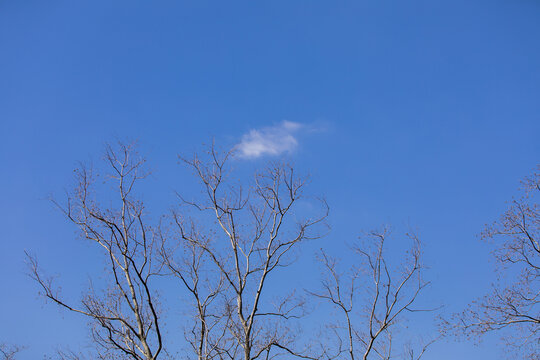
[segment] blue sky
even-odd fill
[[[0,158],[2,166],[0,213],[0,265],[1,273],[0,340],[29,346],[20,358],[34,359],[62,344],[85,341],[84,321],[38,299],[36,287],[25,275],[23,249],[34,251],[49,271],[59,274],[76,299],[96,261],[85,254],[87,246],[78,241],[74,230],[45,199],[49,194],[61,195],[70,184],[77,162],[98,158],[105,142],[120,138],[138,139],[153,171],[152,182],[158,184],[149,201],[158,208],[166,206],[174,189],[191,187],[176,163],[176,154],[193,152],[213,139],[226,146],[242,143],[243,160],[256,163],[284,154],[312,176],[312,191],[325,196],[331,207],[332,233],[323,242],[339,247],[363,231],[389,222],[399,229],[413,223],[423,240],[432,287],[427,295],[433,303],[443,302],[451,312],[488,291],[493,275],[488,246],[477,239],[482,227],[502,213],[522,179],[538,164],[540,121],[540,2],[532,0],[424,1],[228,1],[0,1]],[[425,359],[502,359],[497,334],[479,345],[444,341],[435,345]]]

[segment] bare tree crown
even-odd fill
[[[538,203],[540,192],[540,173],[536,172],[522,182],[522,194],[511,202],[505,213],[494,223],[486,227],[480,236],[495,245],[494,255],[498,265],[499,280],[493,287],[492,292],[484,297],[475,301],[462,314],[456,314],[452,320],[445,323],[445,328],[457,330],[469,336],[477,337],[490,332],[504,330],[504,339],[508,347],[530,359],[538,359],[540,344],[540,239],[540,209]]]
[[[424,267],[421,262],[420,240],[413,234],[406,234],[413,244],[400,264],[392,264],[386,254],[386,243],[389,239],[389,230],[386,228],[381,231],[373,231],[362,241],[357,242],[352,248],[356,256],[356,264],[346,273],[339,270],[338,261],[323,251],[319,257],[325,271],[321,290],[310,294],[327,302],[335,308],[340,315],[338,320],[329,326],[335,340],[320,345],[323,353],[316,358],[333,359],[390,359],[394,357],[394,341],[396,325],[405,318],[406,314],[422,311],[431,311],[431,309],[420,309],[414,307],[420,294],[430,284],[421,278]],[[406,352],[401,354],[403,358],[420,359],[436,338],[425,343],[409,344]]]
[[[97,200],[97,196],[94,192],[95,178],[91,169],[83,166],[75,171],[77,184],[72,193],[68,195],[66,205],[62,205],[54,199],[53,202],[71,222],[79,228],[84,238],[94,243],[101,248],[107,262],[107,269],[109,273],[109,287],[105,289],[94,289],[93,284],[78,305],[69,304],[62,298],[50,277],[45,277],[38,267],[37,258],[27,255],[31,275],[41,287],[45,296],[65,309],[81,314],[89,318],[93,324],[92,331],[93,339],[98,346],[97,355],[103,358],[141,359],[148,360],[157,358],[162,349],[161,331],[156,296],[151,286],[152,277],[160,272],[160,264],[156,262],[154,254],[156,250],[156,237],[152,228],[146,223],[144,203],[136,198],[134,192],[137,182],[146,176],[143,169],[144,159],[138,156],[132,145],[118,144],[118,147],[107,146],[104,161],[108,169],[105,176],[113,181],[116,195],[111,206],[106,206]]]
[[[199,358],[227,358],[234,359],[240,356],[246,360],[256,359],[264,355],[268,357],[273,349],[289,352],[293,337],[282,324],[301,315],[302,302],[294,301],[293,296],[287,296],[272,309],[263,300],[267,291],[267,282],[273,272],[290,264],[295,259],[290,255],[301,242],[320,237],[320,227],[327,215],[326,203],[322,203],[324,211],[314,218],[302,218],[295,210],[295,205],[304,198],[305,179],[296,175],[293,166],[274,162],[256,174],[250,184],[233,179],[230,163],[233,152],[219,152],[212,146],[204,159],[196,156],[190,159],[182,158],[182,162],[192,169],[199,180],[203,191],[203,197],[196,200],[181,198],[181,203],[196,210],[202,216],[210,216],[216,226],[200,226],[195,217],[173,212],[174,223],[180,236],[179,240],[188,251],[188,261],[184,260],[184,265],[188,265],[187,280],[176,267],[172,268],[191,293],[197,305],[198,331],[191,342],[198,352]],[[215,277],[202,297],[199,281],[204,272],[212,272]],[[205,258],[205,269],[199,266]]]

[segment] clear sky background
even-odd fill
[[[213,139],[227,146],[256,138],[273,139],[266,144],[312,174],[312,192],[326,196],[331,208],[332,233],[322,242],[339,250],[362,231],[388,222],[400,230],[410,224],[419,229],[433,286],[426,294],[432,303],[443,302],[449,312],[460,310],[471,300],[486,293],[493,278],[488,246],[476,237],[486,223],[495,220],[515,193],[520,179],[534,170],[540,156],[540,2],[531,0],[371,1],[72,1],[0,0],[0,274],[0,341],[28,345],[20,359],[38,359],[59,345],[84,343],[87,334],[82,320],[38,299],[36,285],[25,276],[24,249],[37,253],[45,269],[60,275],[66,292],[76,299],[96,262],[70,227],[45,199],[50,194],[61,196],[70,183],[78,160],[98,159],[105,142],[120,138],[138,139],[152,169],[155,191],[146,195],[157,210],[166,209],[174,190],[190,189],[192,183],[176,165],[176,153],[190,153]],[[502,359],[497,333],[482,343],[443,341],[433,346],[425,360]],[[251,163],[270,159],[272,155],[252,153]],[[306,277],[315,271],[307,268]]]

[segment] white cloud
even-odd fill
[[[298,143],[295,135],[303,126],[302,124],[289,121],[284,121],[275,126],[258,129],[254,129],[243,135],[241,142],[235,147],[239,150],[239,155],[244,158],[255,158],[266,155],[278,155],[287,152],[291,152],[297,147]]]

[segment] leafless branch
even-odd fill
[[[0,347],[0,355],[2,360],[15,360],[17,354],[24,350],[24,347],[15,345],[9,345],[1,342]]]

